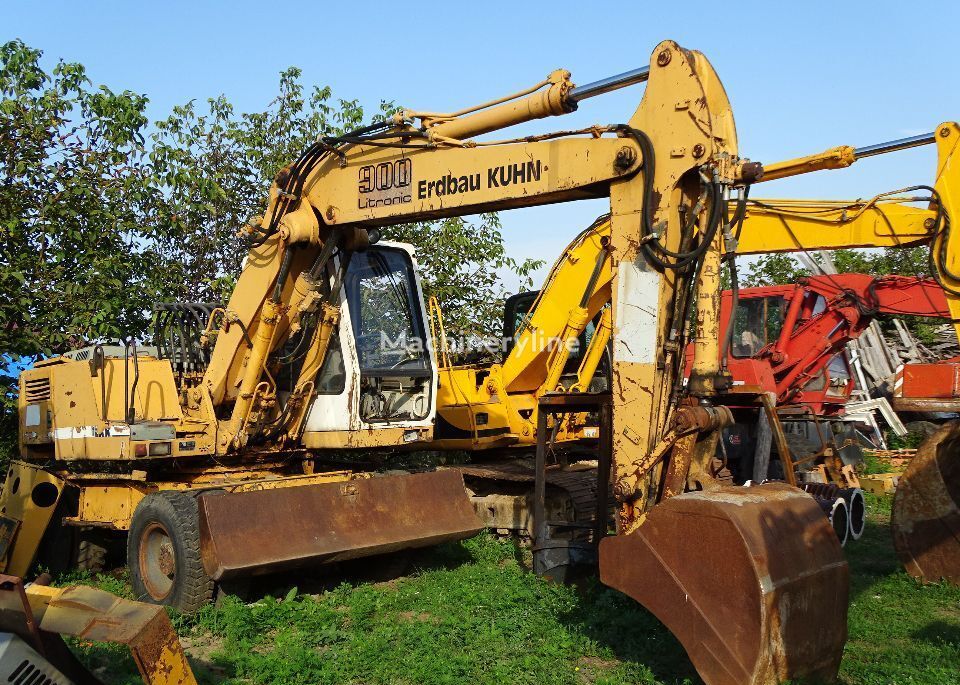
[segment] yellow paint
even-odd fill
[[[73,636],[85,641],[118,643],[127,645],[146,685],[196,685],[196,681],[174,629],[164,607],[120,598],[102,590],[84,586],[69,586],[62,589],[33,584],[24,589],[30,612],[40,631],[57,635]],[[25,610],[18,599],[4,596],[3,609],[23,614]]]
[[[15,460],[8,467],[0,500],[0,514],[19,523],[7,555],[2,561],[3,572],[12,575],[24,576],[33,564],[41,540],[55,512],[65,484],[61,479],[38,466]]]

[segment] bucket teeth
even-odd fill
[[[835,680],[847,634],[846,624],[849,574],[837,537],[814,499],[787,484],[768,484],[750,488],[728,487],[676,496],[652,508],[642,526],[631,534],[603,539],[600,550],[601,581],[633,597],[661,620],[677,636],[706,685],[769,685],[790,679]]]
[[[922,444],[899,480],[892,507],[891,526],[895,550],[908,573],[923,582],[936,582],[942,579],[960,586],[960,422],[953,422],[944,426]]]

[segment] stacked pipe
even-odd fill
[[[799,486],[815,499],[828,517],[842,545],[849,539],[858,540],[863,534],[865,526],[865,503],[862,491],[858,488],[841,488],[835,484],[817,483],[804,483]]]

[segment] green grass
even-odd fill
[[[444,684],[448,683],[675,684],[700,682],[678,643],[651,615],[623,595],[594,583],[579,589],[547,583],[524,570],[523,549],[483,534],[462,543],[447,545],[421,555],[409,575],[386,583],[333,584],[307,595],[292,587],[274,589],[274,594],[248,604],[232,597],[190,619],[174,617],[201,682],[262,683]],[[899,568],[888,539],[889,500],[869,498],[870,521],[865,538],[848,548],[852,577],[848,643],[840,676],[845,685],[960,684],[960,588],[918,585]],[[122,648],[82,644],[81,656],[109,682],[138,682],[131,661],[120,658]],[[113,591],[124,591],[122,579],[99,577]]]
[[[841,671],[844,681],[853,685],[879,685],[917,683],[960,684],[960,588],[945,585],[920,585],[902,570],[893,552],[889,529],[890,498],[878,498],[867,494],[869,522],[864,538],[848,548],[848,558],[851,568],[851,601],[848,626],[849,638]]]

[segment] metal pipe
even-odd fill
[[[625,72],[583,85],[574,88],[569,91],[566,97],[567,102],[576,103],[582,100],[597,96],[635,84],[646,82],[649,78],[650,66],[646,66]]]
[[[935,143],[935,136],[934,132],[924,134],[856,148],[855,147],[854,153],[857,159],[901,150]]]

